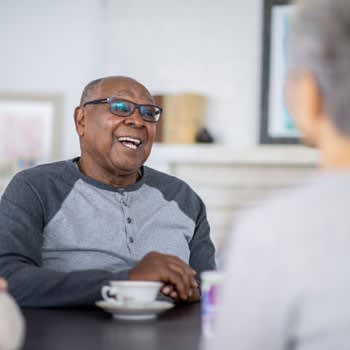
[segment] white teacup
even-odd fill
[[[110,286],[103,286],[101,292],[103,299],[107,301],[118,305],[135,304],[146,304],[151,302],[155,300],[162,285],[162,282],[150,281],[110,281]]]

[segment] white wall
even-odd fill
[[[72,114],[74,106],[78,103],[81,90],[88,80],[99,74],[101,64],[96,49],[98,45],[101,7],[99,0],[62,0],[58,1],[36,0],[19,1],[5,0],[0,0],[0,42],[1,46],[0,67],[0,92],[51,93],[63,94],[65,99],[63,122],[62,156],[66,156],[77,152],[77,139],[75,135]]]
[[[196,91],[205,93],[211,98],[208,114],[208,124],[218,140],[226,144],[237,146],[253,145],[256,141],[259,91],[261,20],[260,22],[261,11],[260,0],[247,0],[243,1],[233,0],[183,0],[171,1],[157,0],[141,1],[135,0],[121,1],[109,0],[107,6],[109,14],[105,31],[107,40],[112,45],[107,45],[106,62],[108,73],[119,72],[135,76],[155,90],[176,91]]]
[[[22,1],[0,0],[0,40],[1,46],[0,91],[50,93],[62,93],[66,97],[62,156],[67,157],[76,154],[78,147],[72,120],[72,111],[78,101],[83,85],[94,78],[109,74],[121,74],[133,76],[155,92],[194,91],[205,93],[211,98],[207,118],[209,127],[219,142],[238,148],[254,145],[257,139],[260,77],[261,0],[175,0],[144,0],[63,0],[59,1],[33,0]]]

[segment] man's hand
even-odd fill
[[[161,292],[165,295],[171,297],[176,302],[182,301],[180,300],[177,292],[172,285],[166,285],[162,287]],[[188,298],[187,302],[196,302],[200,301],[200,294],[198,286],[197,288],[195,288],[191,289],[189,298]]]
[[[7,284],[6,280],[5,280],[2,278],[0,278],[0,292],[4,292],[7,291]]]
[[[171,292],[176,292],[176,299],[183,301],[187,301],[191,300],[194,294],[194,290],[198,290],[198,286],[195,278],[196,272],[191,267],[175,256],[162,254],[155,252],[149,252],[129,273],[129,280],[138,280],[161,281],[167,286],[171,286],[172,288]],[[172,294],[163,293],[170,296]],[[164,287],[162,291],[164,292]]]

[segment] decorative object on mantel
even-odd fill
[[[163,113],[163,114],[159,120],[156,125],[156,133],[155,142],[159,142],[157,143],[163,142],[163,128],[164,116],[164,112]],[[157,95],[153,95],[154,101],[155,99],[155,104],[163,108],[164,111],[164,108],[164,95],[158,94]]]
[[[156,142],[161,142],[173,144],[191,144],[196,142],[196,136],[200,128],[204,123],[204,119],[206,112],[206,105],[207,103],[206,96],[194,93],[181,93],[175,94],[154,95],[155,100],[163,109],[163,113],[161,118],[161,122],[157,125],[157,131]]]
[[[264,21],[263,40],[264,46],[263,51],[261,109],[260,138],[260,143],[265,144],[294,144],[299,143],[300,136],[289,113],[285,103],[284,92],[284,88],[287,65],[287,38],[289,27],[289,21],[294,7],[289,0],[264,0]]]
[[[58,159],[60,154],[60,136],[63,100],[60,96],[46,95],[32,95],[1,93],[0,99],[0,176],[4,177],[13,175],[16,171],[32,166],[39,162]]]
[[[214,141],[214,139],[207,128],[203,127],[197,132],[196,137],[196,142],[199,143],[213,143]]]

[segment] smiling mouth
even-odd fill
[[[135,150],[142,144],[142,141],[139,139],[126,136],[123,136],[118,138],[118,141],[126,147],[130,149]]]

